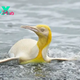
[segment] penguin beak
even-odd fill
[[[32,26],[34,27],[30,26],[21,26],[21,28],[23,28],[31,30],[35,32],[36,33],[40,31],[38,30],[37,27]]]

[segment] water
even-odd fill
[[[19,27],[22,25],[29,25],[34,26],[38,24],[45,24],[49,26],[50,26],[52,33],[52,41],[49,48],[49,56],[54,57],[73,57],[78,56],[79,58],[80,52],[80,0],[66,0],[68,1],[62,0],[23,0],[0,0],[0,7],[3,6],[10,6],[9,10],[10,12],[13,11],[14,13],[14,15],[0,15],[0,59],[5,58],[10,48],[14,43],[23,38],[27,38],[38,39],[35,33],[32,32],[28,30],[22,29]],[[53,61],[52,63],[33,65],[29,64],[22,66],[25,68],[22,68],[18,65],[11,66],[5,65],[0,65],[0,79],[7,80],[46,80],[80,80],[80,76],[79,78],[80,72],[79,61],[75,61],[59,62]]]

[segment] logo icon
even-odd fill
[[[1,8],[0,6],[0,14],[3,15],[14,15],[14,12],[10,12],[8,11],[10,7],[11,6],[4,7],[6,6],[2,6]]]

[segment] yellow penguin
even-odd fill
[[[17,59],[18,59],[20,64],[33,63],[40,63],[49,62],[53,60],[63,60],[64,61],[69,60],[73,60],[75,59],[61,58],[50,58],[47,54],[48,48],[52,38],[51,28],[50,30],[49,26],[45,25],[38,25],[33,27],[31,26],[20,26],[23,28],[28,29],[33,31],[37,34],[39,39],[37,40],[39,41],[37,41],[33,39],[23,39],[14,44],[9,51],[9,56],[11,57],[6,59],[0,60],[0,64],[1,63],[12,60]]]

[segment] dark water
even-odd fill
[[[80,0],[0,0],[0,7],[3,6],[10,6],[9,10],[10,12],[13,11],[14,13],[14,15],[0,15],[0,59],[5,58],[6,55],[11,46],[17,41],[23,38],[27,38],[38,39],[35,33],[32,32],[27,30],[23,29],[20,28],[21,25],[29,25],[34,26],[38,24],[44,24],[49,25],[52,31],[52,41],[50,45],[49,52],[49,56],[56,57],[71,57],[80,56]],[[80,80],[80,65],[79,61],[73,61],[59,62],[53,61],[52,63],[42,64],[33,65],[29,64],[22,66],[25,68],[22,68],[18,65],[11,66],[5,65],[0,65],[0,80]]]

